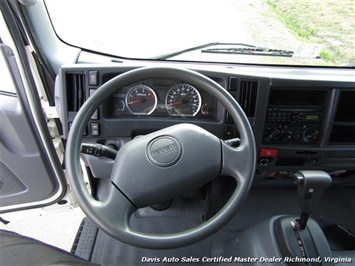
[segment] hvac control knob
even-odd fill
[[[283,143],[284,143],[288,142],[291,138],[292,134],[292,132],[288,131],[283,131],[280,138]]]
[[[316,142],[318,139],[319,134],[319,130],[315,128],[306,128],[303,133],[303,141],[309,143]]]
[[[266,137],[266,139],[269,140],[277,139],[279,136],[281,132],[278,128],[275,128],[277,127],[271,129],[267,132]]]

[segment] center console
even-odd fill
[[[306,229],[300,230],[297,226],[297,217],[289,216],[276,216],[243,232],[238,238],[236,244],[229,246],[231,250],[226,250],[226,254],[232,254],[241,262],[247,262],[248,257],[254,259],[253,263],[247,265],[296,265],[300,266],[311,265],[333,265],[333,263],[325,261],[325,258],[331,258],[332,254],[327,241],[319,225],[312,219],[309,220]]]
[[[298,194],[300,205],[302,212],[300,217],[290,216],[275,216],[257,225],[242,232],[234,244],[228,245],[227,254],[234,254],[236,262],[251,262],[255,265],[263,264],[270,265],[319,265],[332,265],[333,263],[326,258],[332,258],[332,254],[326,238],[322,230],[315,220],[308,218],[318,204],[324,189],[330,186],[331,182],[331,178],[326,172],[320,171],[299,171],[293,176],[297,179],[298,185]],[[247,261],[246,258],[253,258],[253,261]]]

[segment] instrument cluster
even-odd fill
[[[110,98],[109,103],[110,108],[109,113],[109,117],[132,116],[185,117],[208,118],[212,118],[216,117],[217,102],[211,95],[189,84],[180,81],[164,80],[147,80],[138,83],[132,84],[126,87],[120,89]]]

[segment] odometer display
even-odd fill
[[[188,84],[180,84],[173,87],[168,91],[165,104],[168,111],[170,115],[175,116],[194,116],[200,111],[201,105],[202,99],[201,101],[201,96],[197,89],[192,86]]]

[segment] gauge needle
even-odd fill
[[[171,103],[170,106],[174,106],[177,105],[182,104],[182,101],[178,101],[178,102]]]
[[[133,100],[135,101],[131,101],[128,103],[129,105],[143,102],[142,100]]]
[[[179,104],[184,104],[188,103],[188,100],[184,99],[184,100],[176,102],[171,103],[170,106],[181,105]]]

